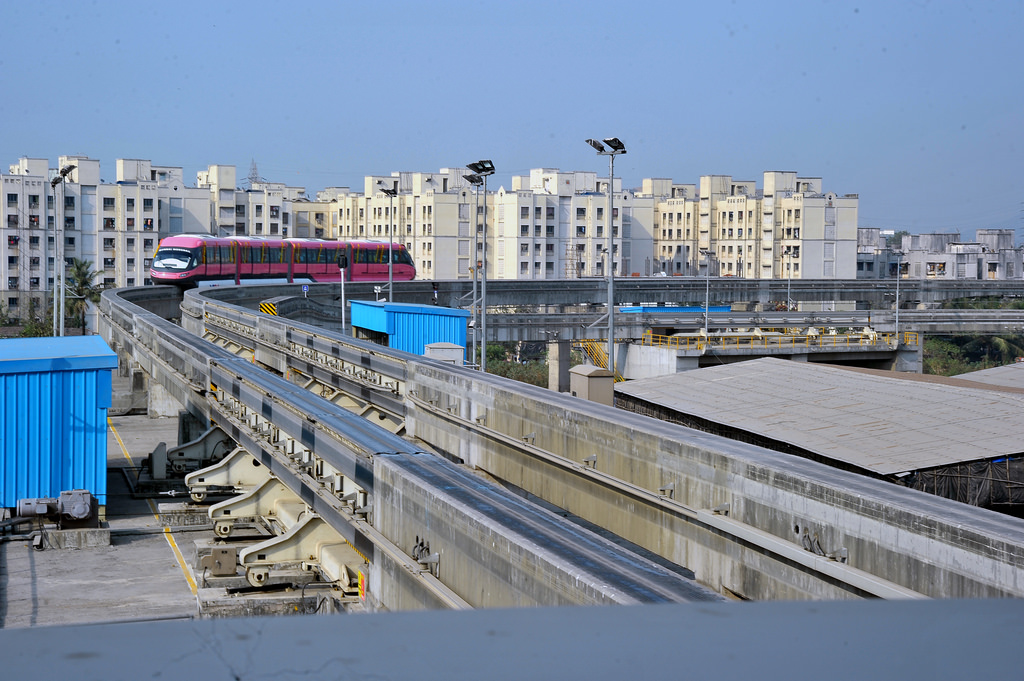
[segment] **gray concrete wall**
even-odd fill
[[[482,381],[420,365],[410,374],[409,385],[421,399],[459,394],[453,416],[410,406],[407,419],[408,431],[433,445],[694,571],[699,581],[715,589],[724,588],[748,598],[825,598],[864,594],[795,564],[790,548],[799,559],[804,529],[829,553],[846,549],[849,563],[836,569],[852,571],[852,583],[869,586],[872,579],[890,582],[913,591],[935,597],[1024,596],[1024,522],[800,459],[509,382],[505,385],[491,378]],[[779,543],[769,552],[726,538],[718,527],[688,516],[684,510],[706,510],[729,504],[728,521],[763,534],[767,543]],[[611,492],[584,470],[584,458],[596,455],[596,475],[617,480],[637,490],[633,497]],[[518,440],[535,432],[535,445],[575,465],[522,455]],[[673,500],[683,507],[674,512],[649,498],[669,483],[674,485]]]

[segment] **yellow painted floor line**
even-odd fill
[[[188,584],[192,594],[196,596],[197,590],[197,586],[195,582],[184,558],[177,545],[169,528],[164,528],[163,533],[175,556],[178,564]],[[134,463],[124,443],[109,417],[108,418],[108,425],[119,445],[122,453],[129,463],[130,466],[134,467]],[[158,510],[152,499],[147,499],[147,502],[154,517],[159,518]]]

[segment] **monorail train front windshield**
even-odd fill
[[[156,271],[177,272],[186,271],[195,268],[198,264],[198,249],[188,249],[177,247],[163,247],[158,250],[151,267]]]

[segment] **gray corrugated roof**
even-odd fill
[[[957,378],[983,383],[1024,389],[1024,362],[1019,362],[1012,364],[958,375]]]
[[[766,358],[617,384],[616,391],[674,410],[777,440],[884,475],[1020,453],[1024,448],[1024,393],[964,385],[963,381],[944,382],[885,372],[857,371],[839,367]]]

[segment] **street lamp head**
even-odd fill
[[[483,179],[480,175],[476,174],[468,174],[463,176],[470,184],[475,186],[479,186],[483,184]]]
[[[490,160],[480,160],[480,161],[468,164],[465,166],[476,175],[485,176],[492,175],[495,171],[494,163]]]
[[[605,148],[600,142],[595,139],[587,139],[586,142],[591,146],[599,153],[605,153]]]
[[[381,190],[384,194],[392,198],[393,198],[397,195],[398,191],[396,188],[391,188],[383,187]]]
[[[610,137],[603,140],[605,144],[606,144],[611,148],[613,152],[620,153],[626,153],[624,145],[619,138],[615,137]]]

